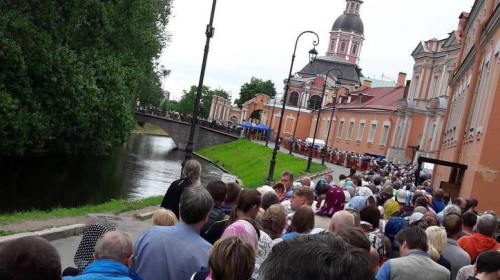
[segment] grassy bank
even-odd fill
[[[164,136],[168,136],[168,134],[161,128],[155,125],[148,123],[146,123],[142,126],[136,124],[134,129],[131,133],[144,134],[159,135]]]
[[[272,155],[272,149],[252,142],[250,140],[242,139],[220,145],[209,147],[196,152],[212,160],[243,180],[244,187],[257,187],[262,186],[267,176]],[[305,169],[307,164],[307,160],[302,159],[278,152],[274,174],[274,181],[278,180],[282,171],[292,171],[297,178],[306,174]],[[311,166],[311,172],[316,173],[326,168],[319,164],[313,162]]]
[[[115,214],[144,208],[149,206],[160,205],[160,204],[164,196],[156,196],[138,200],[111,200],[105,203],[94,205],[87,205],[75,208],[56,208],[48,211],[34,210],[4,214],[0,215],[0,225],[3,225],[32,220],[45,220],[55,218],[68,217],[84,215],[91,213],[111,213]]]

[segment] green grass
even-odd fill
[[[56,208],[48,211],[34,210],[4,214],[0,215],[0,225],[5,225],[24,221],[37,220],[45,220],[55,218],[68,217],[84,215],[91,213],[111,213],[115,214],[144,208],[149,206],[160,205],[160,204],[164,196],[155,196],[138,200],[111,200],[105,203],[94,205],[89,205],[73,208]]]
[[[145,124],[141,127],[140,125],[136,124],[134,130],[132,131],[133,133],[142,134],[148,134],[157,135],[168,136],[168,134],[166,131],[159,127],[155,125],[148,123],[143,123]]]
[[[227,143],[221,145],[213,146],[197,151],[197,153],[210,159],[222,166],[242,180],[245,187],[258,187],[263,185],[268,173],[270,162],[272,155],[272,149],[252,142],[249,140],[242,139]],[[306,160],[278,152],[276,162],[273,180],[276,182],[283,171],[292,171],[296,178],[306,174],[305,169],[307,164]],[[319,164],[313,162],[311,166],[311,171],[313,174],[325,169],[325,167]]]
[[[17,232],[10,230],[0,230],[0,237],[3,236],[12,235],[16,233],[17,233]]]

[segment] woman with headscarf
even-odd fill
[[[385,226],[384,235],[389,239],[391,246],[391,252],[387,256],[388,259],[396,258],[400,257],[399,248],[399,244],[396,243],[395,238],[398,232],[407,227],[408,225],[404,218],[398,217],[391,217],[388,221]]]

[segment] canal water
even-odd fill
[[[96,158],[68,156],[59,156],[49,155],[3,160],[0,164],[0,213],[32,209],[50,209],[58,206],[67,207],[101,203],[116,198],[132,199],[164,194],[171,182],[179,178],[181,170],[181,163],[184,157],[184,152],[176,149],[173,140],[168,137],[134,134],[124,146],[116,149],[108,156]],[[202,184],[204,185],[210,181],[220,179],[222,172],[219,168],[201,159],[202,169]]]

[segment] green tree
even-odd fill
[[[276,94],[275,84],[270,80],[264,81],[258,78],[252,77],[250,82],[243,85],[240,89],[240,96],[235,102],[239,108],[242,108],[243,103],[251,99],[258,93],[263,93],[268,95],[273,98]]]
[[[39,150],[54,150],[68,153],[105,154],[113,147],[121,144],[128,139],[133,123],[133,109],[139,97],[152,104],[157,103],[160,73],[155,72],[153,63],[169,38],[165,30],[170,13],[171,0],[117,0],[113,1],[91,0],[87,1],[73,0],[37,0],[27,1],[5,0],[0,2],[0,88],[0,155],[18,155]]]
[[[203,86],[202,91],[200,102],[199,116],[206,119],[209,115],[213,95],[217,95],[223,98],[229,98],[229,95],[227,91],[221,89],[213,90],[206,86]],[[194,106],[197,89],[199,87],[192,85],[189,91],[183,90],[183,94],[178,104],[178,112],[185,115],[193,113]]]
[[[178,107],[179,102],[175,100],[164,100],[161,105],[160,107],[163,112],[173,111],[177,111],[178,113]]]

